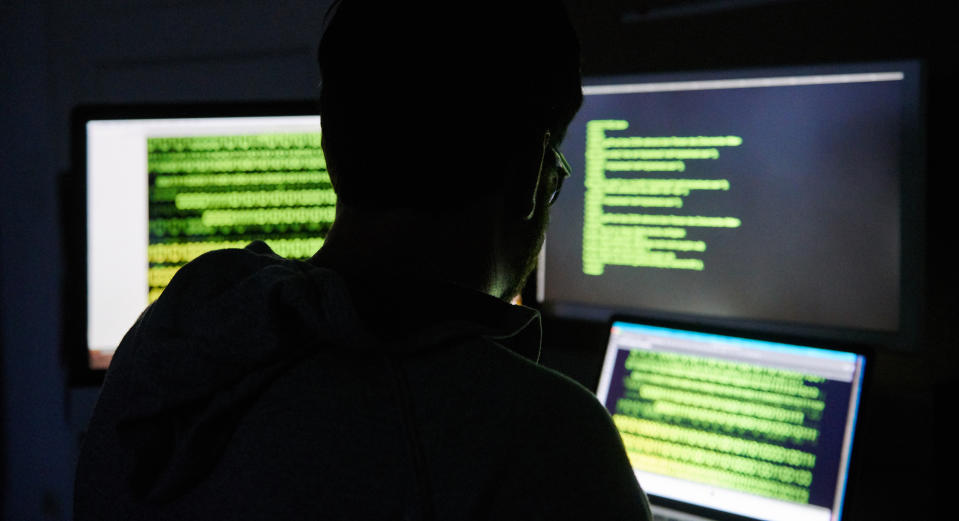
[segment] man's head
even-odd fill
[[[509,217],[519,215],[517,222],[488,223],[501,229],[493,240],[501,251],[488,269],[525,272],[539,248],[548,217],[545,203],[557,181],[553,148],[558,145],[581,102],[578,41],[559,0],[499,0],[482,4],[431,0],[413,3],[378,0],[343,0],[335,4],[319,47],[321,81],[320,107],[325,155],[338,198],[338,214],[392,211],[433,214],[439,219],[494,199],[503,200]],[[506,285],[522,284],[522,280],[513,280]],[[476,218],[491,220],[488,214]]]
[[[335,4],[319,47],[321,81],[320,105],[326,154],[336,177],[338,198],[352,206],[401,207],[460,205],[464,200],[499,188],[504,164],[518,148],[539,146],[546,130],[558,144],[581,101],[578,41],[559,1],[533,0],[472,3],[451,1],[402,2],[378,0],[343,0]]]

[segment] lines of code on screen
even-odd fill
[[[843,413],[834,408],[848,396],[848,385],[815,375],[729,360],[722,360],[686,354],[643,350],[619,350],[612,383],[606,404],[622,437],[633,467],[644,471],[699,483],[794,503],[830,506],[834,496],[838,461],[836,432],[842,432]]]
[[[277,134],[148,138],[149,201],[149,302],[157,298],[179,268],[203,253],[218,249],[243,247],[253,240],[263,240],[280,256],[296,259],[310,258],[322,244],[334,217],[335,200],[321,148],[319,133],[285,133]]]
[[[706,242],[687,237],[692,228],[738,228],[741,223],[737,217],[696,215],[684,210],[684,200],[693,191],[729,191],[729,179],[703,179],[685,176],[687,162],[699,160],[714,161],[720,159],[720,147],[739,147],[743,138],[732,136],[610,137],[606,132],[627,130],[629,123],[623,120],[594,120],[587,123],[586,144],[585,206],[583,232],[583,272],[588,275],[602,275],[605,265],[694,270],[704,270],[703,258],[688,255],[706,252]]]

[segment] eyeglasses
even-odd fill
[[[554,168],[558,173],[556,185],[548,200],[547,206],[551,206],[558,197],[565,179],[571,177],[571,168],[563,154],[553,145],[549,145],[553,153],[555,162]]]

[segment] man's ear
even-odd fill
[[[525,220],[531,220],[535,214],[539,202],[538,198],[540,187],[543,183],[543,165],[549,144],[550,134],[547,130],[539,147],[532,147],[520,153],[513,166],[516,170],[512,178],[513,182],[508,188],[510,192],[508,199],[511,203],[511,208],[514,214],[521,217]]]

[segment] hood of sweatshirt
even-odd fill
[[[243,412],[276,377],[318,349],[347,345],[358,350],[374,344],[359,323],[344,280],[331,270],[278,257],[261,241],[242,249],[211,252],[183,267],[156,301],[147,308],[122,341],[108,371],[101,397],[104,415],[115,420],[117,441],[133,463],[128,476],[134,495],[145,501],[165,502],[187,490],[214,466]]]

